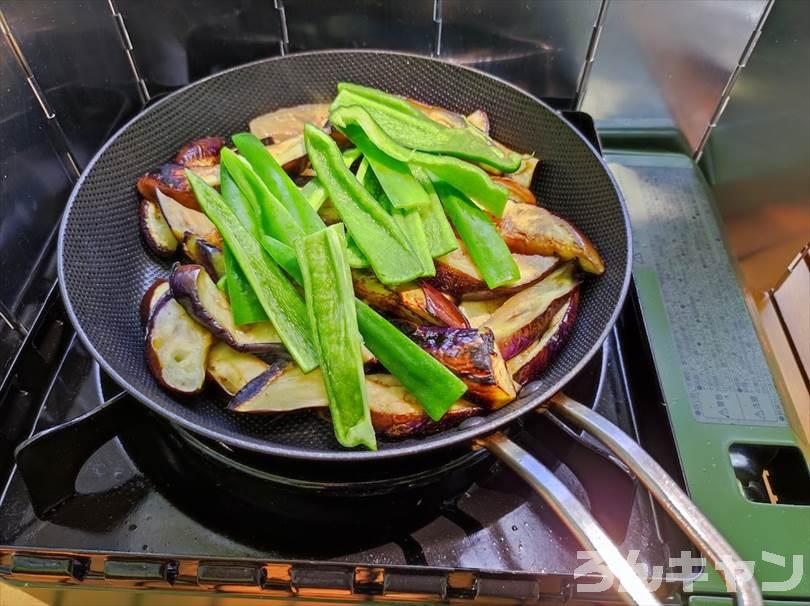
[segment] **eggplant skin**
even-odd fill
[[[538,378],[542,372],[546,369],[561,351],[573,329],[578,314],[579,298],[579,288],[576,288],[558,310],[553,317],[547,330],[537,341],[522,352],[507,362],[507,367],[516,383],[522,386]]]
[[[200,393],[204,386],[206,377],[205,367],[208,352],[213,342],[213,337],[206,329],[191,318],[174,298],[165,296],[160,300],[147,325],[145,354],[148,367],[160,385],[178,394],[193,395]]]
[[[576,259],[582,269],[589,273],[600,274],[604,272],[604,264],[598,252],[585,235],[564,219],[539,206],[511,201],[507,202],[503,216],[497,222],[497,229],[511,251],[524,254],[545,255],[554,255],[563,260]]]
[[[176,253],[179,243],[165,218],[159,205],[154,201],[143,198],[140,203],[139,210],[139,224],[143,238],[149,249],[159,256],[164,257],[171,257]]]
[[[219,340],[210,350],[206,362],[206,376],[218,385],[226,395],[233,396],[243,389],[250,382],[269,368],[268,364],[254,355],[237,351]]]
[[[140,177],[137,183],[137,188],[142,197],[151,200],[157,200],[156,188],[184,206],[196,210],[201,210],[184,172],[186,167],[176,163],[166,163]]]
[[[464,399],[496,409],[513,400],[516,396],[515,387],[508,373],[504,360],[497,347],[493,333],[490,329],[450,328],[427,326],[405,326],[400,328],[418,345],[455,374],[468,386]]]
[[[238,351],[259,353],[272,352],[279,352],[283,350],[280,338],[270,322],[260,322],[242,327],[234,323],[229,302],[225,294],[219,290],[212,279],[201,265],[178,265],[173,268],[169,281],[172,294],[192,318],[208,329],[217,337]]]
[[[141,320],[144,325],[148,324],[149,320],[157,306],[161,302],[161,298],[165,296],[171,296],[169,282],[161,278],[152,283],[143,296],[139,308],[139,313]]]
[[[205,269],[214,281],[218,281],[225,273],[225,265],[223,251],[220,247],[208,242],[204,238],[186,231],[182,245],[183,252],[191,261],[200,265]]]
[[[536,205],[537,201],[535,196],[531,190],[511,178],[505,177],[494,176],[490,178],[495,182],[506,187],[509,193],[509,199],[528,204]]]
[[[185,167],[197,167],[218,165],[220,162],[220,149],[224,147],[226,142],[224,138],[210,136],[196,139],[185,145],[178,151],[174,159],[174,162]]]

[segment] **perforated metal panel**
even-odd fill
[[[356,459],[402,455],[455,444],[508,422],[547,397],[579,369],[598,347],[614,320],[629,280],[629,227],[621,198],[604,164],[590,145],[554,112],[536,99],[506,83],[468,69],[420,57],[382,52],[336,51],[300,54],[254,63],[210,77],[168,97],[133,120],[104,147],[83,176],[71,198],[60,233],[60,274],[63,294],[80,335],[107,371],[147,405],[194,431],[247,449],[302,458]],[[154,279],[168,274],[169,263],[150,254],[142,243],[137,226],[136,179],[140,174],[170,158],[181,145],[200,135],[227,135],[246,128],[249,118],[279,107],[301,103],[329,101],[339,80],[351,80],[466,113],[481,107],[489,113],[495,137],[517,150],[535,153],[542,159],[534,190],[543,205],[574,221],[601,250],[607,269],[602,277],[587,281],[581,301],[580,319],[564,351],[538,383],[528,386],[519,400],[488,416],[486,422],[472,427],[452,429],[424,439],[381,444],[379,453],[342,450],[333,438],[331,428],[313,412],[275,417],[242,415],[226,411],[219,400],[209,396],[181,400],[160,389],[144,363],[143,330],[136,311],[141,295]]]

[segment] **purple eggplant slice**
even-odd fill
[[[391,287],[382,284],[371,271],[354,269],[352,273],[354,287],[356,296],[381,313],[409,321],[422,324],[426,323],[442,326],[467,327],[467,321],[456,305],[441,292],[426,282],[411,282]]]
[[[199,236],[186,231],[182,245],[182,249],[185,255],[193,262],[203,266],[208,273],[215,282],[225,275],[225,264],[223,252],[221,248],[208,242]]]
[[[204,386],[206,375],[206,359],[213,340],[211,333],[189,316],[180,304],[171,297],[163,297],[154,311],[147,327],[146,340],[146,361],[153,375],[162,386],[177,393],[188,395],[199,393]]]
[[[498,298],[519,292],[549,274],[560,263],[558,258],[551,256],[527,255],[516,254],[512,255],[520,271],[520,278],[514,283],[494,289],[488,289],[483,277],[460,241],[457,249],[435,259],[436,275],[429,279],[429,283],[441,291],[465,299],[481,299]]]
[[[270,322],[260,322],[239,327],[234,323],[230,306],[227,297],[217,286],[201,265],[177,265],[173,270],[169,281],[173,296],[193,318],[208,329],[212,334],[238,351],[259,353],[264,352],[280,352],[284,351],[280,338]]]
[[[488,115],[484,110],[479,109],[466,116],[467,122],[482,131],[486,135],[490,135],[490,123]]]
[[[188,232],[217,247],[222,247],[222,238],[215,226],[205,214],[198,210],[191,209],[181,204],[176,200],[160,191],[157,191],[158,204],[167,222],[178,241],[182,242]]]
[[[160,301],[165,296],[171,296],[169,284],[167,280],[161,278],[152,283],[143,296],[139,308],[139,315],[144,325],[148,324],[149,320]]]
[[[509,360],[525,349],[545,332],[552,318],[568,296],[579,284],[572,263],[567,263],[536,284],[511,297],[489,317],[483,326],[491,329],[495,336],[496,341],[505,360]]]
[[[270,365],[266,370],[252,380],[239,391],[230,402],[229,408],[235,412],[273,414],[309,408],[320,408],[329,406],[321,372],[317,369],[305,375],[292,361],[280,360]]]
[[[548,329],[540,338],[507,362],[507,369],[517,383],[523,385],[539,377],[554,359],[562,348],[566,341],[575,323],[578,308],[579,296],[579,290],[576,288],[551,319]]]
[[[277,144],[303,134],[304,126],[308,123],[321,127],[327,122],[329,111],[329,104],[305,104],[281,108],[272,112],[258,116],[249,122],[249,131],[261,140],[269,140]]]
[[[516,390],[503,358],[497,348],[494,336],[490,329],[451,328],[428,326],[404,326],[403,330],[414,342],[448,368],[466,384],[468,389],[465,395],[465,399],[485,406],[490,409],[498,409],[516,398]]]
[[[206,375],[215,382],[227,395],[234,396],[250,382],[268,369],[270,365],[254,355],[235,350],[223,342],[219,341],[210,349],[206,364]]]
[[[554,255],[563,260],[576,259],[583,270],[599,275],[604,272],[604,265],[600,255],[585,235],[580,232],[570,223],[540,206],[516,202],[509,200],[503,215],[497,222],[498,231],[511,251],[523,254]]]
[[[154,201],[142,199],[139,208],[139,221],[142,235],[149,249],[161,257],[170,257],[176,253],[178,245],[178,241],[165,218],[158,204]]]
[[[477,328],[482,326],[489,318],[507,299],[507,296],[495,299],[475,300],[464,300],[459,306],[459,308],[468,320],[470,327]]]
[[[220,164],[220,149],[227,143],[223,137],[204,137],[196,139],[185,145],[177,152],[174,162],[187,168],[198,167],[208,167]]]

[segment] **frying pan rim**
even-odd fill
[[[99,365],[116,383],[148,408],[190,431],[238,448],[269,455],[308,461],[363,461],[391,459],[403,456],[422,454],[455,446],[493,432],[512,422],[524,414],[537,408],[555,393],[564,389],[567,384],[587,363],[602,345],[615,324],[627,295],[632,273],[633,246],[631,225],[623,194],[601,154],[562,114],[534,95],[501,78],[471,67],[413,53],[386,50],[364,49],[330,49],[304,52],[261,59],[229,68],[190,83],[166,96],[132,117],[105,142],[88,163],[73,188],[66,204],[59,227],[57,247],[57,268],[60,293],[68,316],[80,340]],[[537,389],[525,403],[501,417],[482,416],[482,421],[464,429],[456,428],[440,432],[441,438],[427,443],[418,438],[377,451],[359,450],[324,451],[268,444],[258,438],[249,439],[226,436],[216,430],[207,428],[161,406],[132,387],[107,361],[97,350],[86,334],[76,315],[67,292],[64,264],[64,242],[70,212],[78,194],[97,161],[106,151],[133,123],[160,107],[170,99],[210,80],[255,65],[284,60],[292,57],[336,54],[359,55],[393,55],[449,65],[498,82],[513,89],[552,113],[581,140],[597,160],[608,177],[618,198],[627,241],[625,273],[617,302],[608,322],[589,350],[560,380],[541,391]]]

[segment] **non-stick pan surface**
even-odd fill
[[[444,447],[490,432],[538,405],[565,384],[597,350],[613,324],[628,287],[630,259],[630,229],[621,196],[603,161],[589,143],[553,110],[530,95],[506,83],[476,71],[422,57],[378,51],[326,51],[270,59],[235,68],[190,85],[144,111],[125,126],[100,150],[80,179],[69,200],[59,237],[59,276],[65,303],[78,333],[105,371],[146,405],[187,429],[232,445],[269,454],[309,459],[354,460],[406,455]],[[481,108],[488,112],[495,138],[520,151],[533,152],[541,159],[533,188],[541,204],[574,222],[592,240],[603,256],[607,270],[603,276],[585,281],[578,321],[565,349],[537,382],[526,387],[517,401],[485,417],[480,424],[447,430],[432,436],[397,442],[381,442],[379,452],[345,450],[335,442],[330,425],[311,412],[272,417],[231,413],[214,397],[177,398],[159,387],[144,362],[144,332],[138,316],[138,304],[144,291],[156,278],[167,277],[171,263],[148,253],[138,230],[138,197],[134,183],[143,172],[170,160],[181,145],[202,135],[228,135],[246,129],[250,118],[283,106],[330,101],[340,80],[358,82],[465,113]]]

